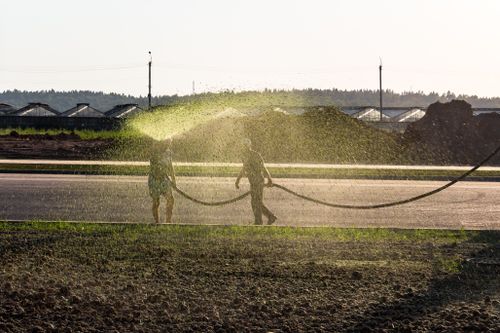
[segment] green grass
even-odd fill
[[[38,231],[57,231],[78,232],[84,234],[92,234],[101,233],[105,234],[114,233],[129,237],[142,236],[152,236],[162,234],[167,234],[173,237],[194,238],[200,237],[217,239],[222,238],[242,239],[249,238],[254,239],[258,238],[273,239],[327,239],[342,242],[359,241],[388,242],[429,242],[445,244],[454,244],[474,239],[480,239],[484,242],[490,242],[498,238],[498,233],[491,232],[456,230],[420,229],[357,228],[343,228],[321,227],[310,228],[290,227],[262,227],[228,226],[178,225],[128,224],[73,223],[65,222],[44,222],[40,221],[24,222],[0,222],[0,231],[23,231],[27,230]]]
[[[46,130],[30,128],[0,128],[0,135],[9,135],[13,131],[14,131],[21,135],[57,135],[61,133],[69,134],[73,133],[79,136],[83,140],[108,139],[135,139],[145,137],[140,132],[136,131],[129,127],[124,128],[119,130],[104,130],[100,131],[92,130],[75,130],[73,131],[65,129],[50,129]]]
[[[462,260],[459,256],[455,256],[451,257],[437,257],[436,260],[436,264],[438,268],[445,272],[455,274],[460,272],[461,268],[461,264]]]
[[[402,246],[408,244],[425,247],[429,245],[442,247],[443,251],[447,249],[453,249],[467,243],[496,244],[500,239],[500,232],[496,231],[443,230],[435,229],[402,229],[380,228],[351,228],[317,227],[312,228],[292,227],[213,226],[197,225],[185,225],[123,224],[81,223],[71,223],[62,221],[0,222],[0,232],[39,232],[53,234],[65,234],[86,238],[107,237],[110,243],[121,242],[140,242],[145,241],[161,244],[162,249],[166,247],[175,250],[181,250],[187,244],[203,242],[207,248],[224,244],[230,247],[245,244],[264,244],[272,248],[276,245],[291,242],[302,248],[313,242],[330,242],[350,244],[364,244],[370,248],[369,244],[373,244],[373,248],[368,251],[366,260],[361,258],[356,262],[343,263],[335,261],[339,266],[352,265],[362,266],[366,264],[381,266],[405,265],[405,260],[394,262],[385,259],[378,262],[371,257],[379,252],[378,248],[383,247]],[[434,268],[447,273],[457,273],[461,268],[462,258],[439,251],[434,254]],[[318,256],[318,262],[330,261],[328,257]]]
[[[386,169],[377,170],[373,169],[341,169],[291,168],[277,168],[269,167],[270,173],[276,178],[315,178],[338,179],[375,179],[379,178],[388,179],[410,179],[414,180],[437,179],[443,180],[456,178],[464,173],[464,171],[442,170],[408,170]],[[81,174],[124,175],[147,175],[149,168],[148,166],[110,166],[88,165],[54,165],[32,164],[0,164],[0,172],[40,172],[55,173],[59,172]],[[207,176],[236,177],[240,170],[239,167],[186,166],[175,166],[176,174],[180,176]],[[496,171],[487,171],[477,170],[467,179],[490,178],[500,178],[500,173]]]

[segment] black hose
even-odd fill
[[[357,209],[362,210],[383,208],[388,207],[400,205],[408,203],[419,200],[437,193],[442,191],[447,188],[462,180],[468,176],[491,159],[495,155],[500,151],[500,145],[497,149],[482,161],[471,169],[466,172],[462,175],[446,184],[436,189],[417,196],[413,197],[403,200],[393,202],[371,205],[348,205],[336,204],[327,202],[309,197],[298,193],[278,184],[274,184],[273,186],[302,199],[323,205],[336,208],[353,209]]]
[[[284,186],[277,184],[273,184],[273,187],[280,189],[288,193],[305,200],[319,204],[335,208],[352,209],[365,210],[382,208],[400,205],[416,201],[440,192],[465,178],[487,162],[500,151],[500,146],[482,161],[478,164],[457,178],[436,189],[411,198],[393,202],[371,205],[348,205],[331,203],[306,196],[289,189]],[[172,186],[175,191],[185,198],[199,204],[207,206],[220,206],[233,203],[243,199],[249,195],[251,191],[248,191],[237,197],[222,201],[209,202],[200,200],[193,197],[181,190],[171,183]]]
[[[199,204],[207,206],[220,206],[233,203],[243,199],[250,194],[250,190],[241,195],[237,197],[228,200],[212,202],[203,201],[198,199],[194,198],[176,187],[172,184],[173,189],[182,196],[187,199]]]

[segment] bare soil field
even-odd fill
[[[54,159],[95,159],[100,157],[104,151],[112,146],[114,140],[104,139],[82,140],[79,136],[62,133],[57,135],[41,134],[19,135],[21,134],[7,135],[0,135],[0,157],[17,159],[30,158],[39,159],[43,158]]]
[[[500,325],[499,233],[492,231],[395,230],[385,229],[285,228],[268,227],[258,228],[163,225],[112,225],[45,223],[0,223],[0,332],[338,332],[497,332]]]

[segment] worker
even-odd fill
[[[150,168],[148,180],[149,193],[152,199],[152,211],[154,219],[157,224],[160,223],[159,218],[160,197],[164,196],[166,200],[166,210],[165,223],[171,223],[173,207],[174,207],[174,198],[172,192],[172,186],[176,186],[176,181],[174,169],[172,163],[172,150],[171,152],[172,141],[170,138],[163,141],[157,142],[153,145],[152,153],[150,159]]]
[[[242,177],[246,175],[250,184],[251,200],[251,204],[255,219],[255,225],[263,225],[262,215],[265,215],[268,219],[267,224],[270,225],[274,223],[277,218],[263,203],[263,194],[264,186],[272,187],[273,183],[272,178],[264,163],[262,156],[258,152],[253,149],[251,139],[245,139],[242,146],[242,158],[243,166],[235,182],[235,187],[239,190],[239,184]],[[267,178],[267,183],[265,183],[265,178]]]

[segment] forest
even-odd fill
[[[249,104],[260,104],[284,106],[366,106],[379,104],[379,91],[373,90],[311,89],[300,90],[278,90],[268,89],[261,91],[251,91],[235,92],[230,90],[181,96],[177,95],[163,95],[153,96],[152,105],[169,105],[213,98],[222,94],[235,97],[239,99],[248,99]],[[135,103],[145,108],[148,102],[146,96],[136,96],[114,93],[95,92],[86,90],[76,91],[56,91],[52,90],[32,91],[9,90],[0,92],[0,103],[5,103],[20,108],[31,102],[39,102],[48,104],[57,110],[62,111],[69,109],[77,103],[89,103],[95,108],[105,111],[118,104]],[[404,92],[400,93],[389,90],[383,90],[383,97],[384,106],[389,107],[393,106],[402,107],[417,106],[424,107],[436,101],[447,102],[454,99],[465,100],[474,107],[500,107],[500,97],[480,97],[473,95],[457,95],[449,91],[445,93]]]

